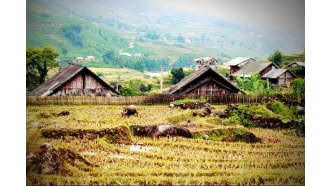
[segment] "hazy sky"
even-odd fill
[[[161,6],[169,8],[176,8],[188,11],[220,18],[238,23],[242,23],[274,29],[276,29],[293,33],[303,38],[305,34],[305,0],[149,0],[150,3],[156,3]]]

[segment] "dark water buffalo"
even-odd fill
[[[138,112],[136,106],[134,105],[129,105],[125,107],[122,112],[122,117],[126,116],[129,117],[130,115],[134,115],[138,116]]]
[[[214,115],[212,116],[217,116],[221,118],[227,118],[228,116],[228,112],[227,114],[224,110],[220,109],[212,113]]]
[[[197,116],[197,115],[202,117],[209,116],[211,113],[211,109],[208,107],[204,107],[198,110],[193,111],[193,116]]]
[[[163,125],[154,125],[148,126],[147,131],[147,136],[153,138],[165,137],[174,136],[181,136],[187,138],[193,138],[193,136],[187,128],[181,127],[169,124],[165,124]]]
[[[297,111],[298,115],[305,115],[305,107],[297,106]]]

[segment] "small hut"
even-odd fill
[[[294,79],[298,77],[293,73],[290,71],[286,69],[274,69],[270,71],[262,76],[262,79],[268,79],[269,81],[277,86],[279,86],[290,87],[293,82]]]
[[[201,67],[197,70],[172,87],[168,90],[162,93],[165,94],[196,94],[200,95],[211,94],[225,94],[243,92],[238,88],[221,75],[214,71],[210,66],[206,65],[202,67]]]
[[[86,67],[72,63],[70,63],[66,66],[56,74],[26,95],[31,96],[119,96],[119,93],[95,74]]]
[[[211,67],[214,71],[216,67],[217,64],[218,66],[218,62],[215,58],[211,57],[205,57],[203,58],[199,58],[194,60],[196,65],[196,70],[206,65]]]

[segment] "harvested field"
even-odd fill
[[[27,158],[40,155],[40,149],[45,143],[53,146],[62,166],[51,172],[41,169],[42,165],[37,163],[38,171],[34,170],[31,164],[27,164],[27,185],[129,185],[133,184],[142,185],[172,185],[208,185],[219,184],[236,185],[240,184],[261,185],[305,185],[305,138],[297,135],[293,129],[246,128],[231,122],[231,118],[205,117],[193,116],[193,110],[185,110],[163,106],[138,106],[139,116],[121,117],[122,106],[66,105],[68,106],[27,106],[26,119],[26,146]],[[185,127],[193,134],[193,138],[173,137],[162,137],[158,139],[152,139],[143,135],[142,129],[149,125],[170,123],[177,126]],[[213,105],[216,109],[224,109],[227,105]],[[205,140],[205,134],[210,138]],[[245,139],[254,139],[246,142]],[[45,157],[39,157],[40,161]],[[189,126],[186,124],[189,119]]]

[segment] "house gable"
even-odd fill
[[[218,64],[218,61],[213,57],[206,57],[202,58],[199,58],[194,60],[196,65],[196,69],[200,68],[206,65],[209,66],[213,67]]]
[[[277,85],[278,86],[290,86],[293,82],[293,81],[297,76],[293,73],[290,71],[286,69],[274,69],[270,71],[262,76],[262,79],[267,79],[272,83]]]
[[[87,68],[79,65],[70,63],[64,68],[62,70],[46,81],[30,93],[29,92],[28,96],[41,96],[60,95],[83,96],[99,96],[112,95],[117,96],[120,94],[116,91],[96,75]]]
[[[237,57],[225,63],[227,65],[230,67],[230,74],[233,74],[239,70],[240,70],[241,66],[242,68],[243,66],[251,61],[256,61],[256,60],[252,58],[242,57]]]
[[[223,77],[212,69],[212,68],[208,66],[204,66],[194,72],[189,76],[184,79],[164,93],[165,94],[182,94],[180,93],[186,94],[190,93],[205,94],[218,94],[237,93],[240,91],[239,89]]]
[[[237,77],[251,77],[252,74],[257,73],[258,73],[261,78],[264,74],[265,74],[273,69],[277,69],[278,68],[274,63],[270,62],[266,62],[250,61],[243,66],[236,72],[233,74],[232,75],[232,76]]]

